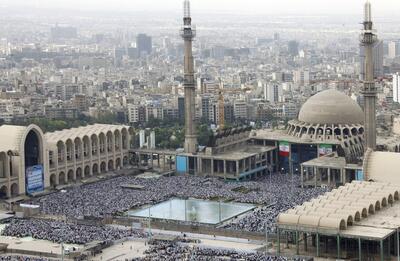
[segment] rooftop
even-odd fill
[[[277,130],[267,129],[263,129],[261,130],[257,130],[256,132],[256,136],[252,136],[251,138],[256,139],[263,139],[281,141],[286,141],[291,143],[306,144],[326,144],[339,145],[340,143],[339,141],[334,139],[321,141],[316,139],[310,139],[301,138],[294,136],[291,135],[287,133],[287,130]]]
[[[48,143],[55,143],[61,140],[64,141],[70,139],[72,140],[78,137],[83,138],[84,136],[88,136],[89,137],[94,134],[98,134],[102,132],[105,134],[110,131],[113,132],[117,130],[121,130],[120,131],[124,128],[128,129],[131,127],[127,126],[121,125],[97,124],[93,124],[95,125],[90,125],[81,127],[62,130],[61,131],[49,132],[45,134],[46,139]]]
[[[363,124],[364,114],[361,108],[357,103],[344,93],[331,89],[316,94],[307,100],[303,105],[299,113],[298,120],[302,122],[314,124]]]
[[[326,235],[339,235],[346,238],[359,238],[369,240],[382,240],[393,234],[400,225],[400,206],[399,197],[400,185],[391,183],[379,182],[354,181],[327,193],[306,203],[279,215],[278,220],[278,226],[283,229],[298,231],[303,231],[316,232]]]

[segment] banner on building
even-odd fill
[[[176,156],[176,170],[178,174],[186,174],[188,171],[187,161],[187,157],[185,156]]]
[[[356,180],[359,181],[364,181],[364,175],[362,170],[357,170],[356,173]]]
[[[280,141],[279,144],[279,155],[283,157],[289,157],[290,151],[290,147],[289,142],[284,141]]]
[[[44,175],[43,166],[41,165],[36,165],[34,166],[28,167],[26,170],[26,190],[27,194],[30,194],[40,192],[44,190]]]
[[[333,148],[332,145],[326,144],[320,144],[319,147],[318,151],[319,155],[320,156],[324,156],[332,153],[333,152]]]

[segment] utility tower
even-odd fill
[[[376,146],[376,103],[377,91],[375,86],[374,77],[373,47],[375,42],[377,41],[377,37],[374,32],[373,27],[371,7],[371,3],[367,0],[364,7],[364,14],[363,31],[360,38],[361,45],[365,47],[365,62],[364,66],[365,70],[364,83],[362,94],[364,98],[364,111],[365,115],[364,117],[365,135],[364,133],[365,141],[365,150],[370,149],[375,150]]]
[[[185,120],[185,138],[184,149],[186,153],[196,153],[198,145],[196,132],[195,117],[195,90],[194,67],[194,61],[192,51],[192,44],[194,37],[195,39],[196,31],[194,27],[193,28],[191,23],[190,4],[189,0],[184,0],[184,16],[183,20],[184,24],[181,30],[181,35],[184,40],[184,86]]]

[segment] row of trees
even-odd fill
[[[22,126],[27,126],[30,124],[35,124],[39,126],[44,132],[51,132],[70,128],[74,128],[88,125],[97,123],[106,124],[114,124],[123,123],[124,121],[119,118],[118,115],[111,112],[101,113],[97,118],[88,117],[83,115],[79,115],[78,119],[69,119],[57,120],[40,117],[36,118],[24,119],[16,119],[10,124]]]

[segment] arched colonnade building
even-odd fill
[[[102,173],[118,169],[129,164],[129,151],[134,130],[130,126],[117,125],[96,124],[87,126],[63,130],[44,134],[37,125],[19,126],[4,125],[0,127],[0,198],[11,198],[19,195],[30,194],[40,191],[46,188],[70,183]]]

